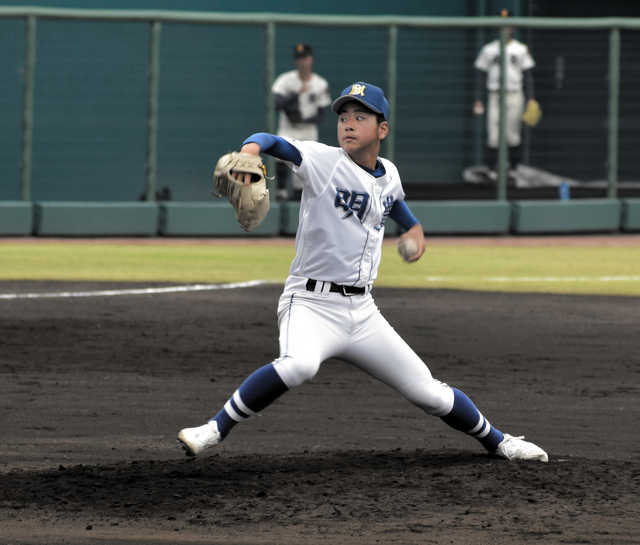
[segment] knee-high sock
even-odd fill
[[[445,423],[454,429],[461,431],[479,440],[482,445],[490,452],[495,452],[499,443],[504,439],[502,432],[492,427],[488,420],[482,416],[471,400],[462,392],[452,387],[454,394],[454,405],[450,413],[441,418]]]
[[[497,171],[498,165],[498,149],[496,148],[487,147],[487,160],[488,166],[490,170]]]
[[[517,165],[521,162],[522,154],[522,145],[517,145],[519,146],[509,147],[508,151],[509,155],[509,167],[513,170],[517,170]]]
[[[256,371],[247,378],[229,400],[224,407],[211,421],[216,421],[218,428],[223,438],[228,434],[235,425],[262,410],[272,403],[288,389],[271,363]]]

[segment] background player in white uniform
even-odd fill
[[[534,91],[532,70],[535,63],[526,45],[513,38],[514,28],[507,28],[506,60],[506,137],[509,148],[509,160],[511,169],[515,169],[521,158],[521,137],[522,117],[526,102],[534,100]],[[501,66],[500,57],[500,40],[496,39],[482,48],[474,64],[477,70],[476,91],[476,100],[474,104],[474,113],[482,116],[485,112],[483,97],[486,88],[487,96],[487,136],[489,168],[495,171],[497,166],[499,135],[499,99]],[[506,17],[511,14],[506,10],[502,10],[501,15]]]
[[[422,227],[407,207],[399,173],[392,163],[378,156],[381,142],[388,133],[388,104],[381,89],[360,81],[345,90],[331,107],[338,115],[338,139],[341,147],[332,147],[316,142],[303,142],[260,133],[247,139],[240,152],[252,155],[271,154],[285,161],[302,178],[304,185],[296,243],[296,251],[278,308],[280,356],[271,363],[259,369],[247,378],[215,417],[201,427],[182,429],[178,436],[188,455],[195,455],[219,443],[236,424],[261,411],[281,395],[314,377],[324,360],[335,358],[348,362],[395,389],[427,414],[439,417],[447,424],[476,438],[490,452],[512,459],[548,460],[546,453],[535,445],[505,434],[490,425],[464,393],[433,378],[427,366],[383,317],[372,298],[371,289],[378,272],[386,218],[391,217],[407,231],[401,238],[412,237],[419,248],[410,261],[417,261],[424,254],[425,244]],[[242,180],[249,184],[250,174]]]
[[[272,86],[276,110],[280,111],[277,135],[303,141],[318,141],[318,129],[317,125],[325,119],[325,108],[331,104],[328,81],[312,71],[315,58],[312,47],[307,44],[299,43],[294,47],[293,56],[296,69],[281,74],[274,82]],[[290,169],[284,164],[279,161],[276,165],[276,177],[278,185],[278,200],[286,200],[290,197],[287,185]],[[292,184],[296,200],[300,198],[302,187],[301,181],[294,174]]]

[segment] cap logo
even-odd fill
[[[366,86],[364,85],[358,84],[354,84],[349,94],[350,95],[359,95],[364,97],[364,93]]]

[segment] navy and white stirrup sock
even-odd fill
[[[268,364],[251,374],[242,384],[216,416],[209,421],[216,421],[222,439],[226,436],[236,424],[259,412],[275,401],[279,397],[288,390],[286,386],[279,376],[272,364]]]
[[[226,437],[234,426],[267,407],[288,390],[272,364],[268,364],[250,375],[227,402],[222,410],[211,420],[216,422],[222,438]],[[499,444],[504,438],[502,432],[492,427],[488,421],[478,410],[470,399],[462,392],[453,387],[454,397],[454,404],[450,413],[441,418],[446,424],[475,438],[490,452],[495,452]]]
[[[441,418],[445,423],[454,429],[465,433],[477,439],[485,448],[485,449],[493,454],[504,437],[502,432],[492,427],[488,421],[478,410],[470,399],[462,392],[453,387],[454,397],[454,405],[450,413]]]

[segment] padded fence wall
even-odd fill
[[[0,201],[0,236],[131,236],[210,237],[294,236],[298,228],[299,202],[273,203],[265,221],[253,232],[247,233],[238,226],[232,207],[225,201],[205,203],[118,203],[38,202],[32,203]],[[640,199],[586,199],[581,201],[561,202],[545,201],[481,202],[456,201],[446,202],[411,201],[409,205],[428,236],[449,235],[507,235],[555,234],[640,232]],[[384,235],[391,238],[403,232],[396,223],[388,218]]]

